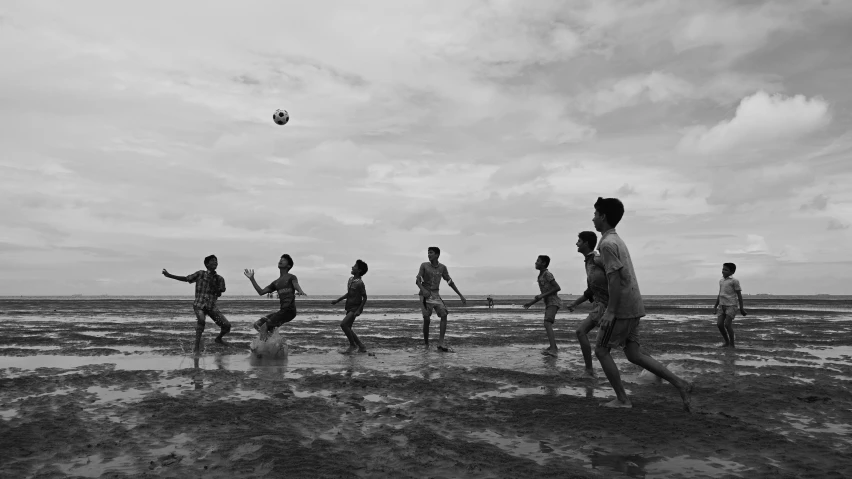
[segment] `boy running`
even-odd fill
[[[200,270],[187,276],[178,276],[170,274],[165,268],[161,273],[168,278],[195,284],[195,299],[193,303],[193,310],[197,319],[196,328],[196,335],[192,354],[199,355],[201,348],[201,342],[202,334],[205,328],[206,316],[210,317],[221,329],[214,342],[225,345],[222,337],[230,332],[231,326],[229,322],[216,306],[217,299],[226,291],[225,279],[216,273],[218,261],[215,255],[209,255],[204,260],[205,270]]]
[[[743,308],[743,302],[740,284],[738,280],[732,277],[736,270],[736,265],[733,263],[724,263],[722,270],[723,277],[719,282],[719,291],[714,308],[717,315],[717,326],[725,342],[723,347],[728,347],[735,348],[735,338],[732,324],[737,312],[737,304],[739,307],[739,311],[742,316],[748,315]]]
[[[444,344],[447,323],[448,311],[439,293],[440,280],[443,278],[459,297],[464,306],[467,300],[459,291],[449,274],[446,266],[438,261],[440,254],[440,248],[432,246],[427,249],[427,257],[429,261],[421,264],[415,283],[420,291],[421,308],[424,321],[423,326],[424,345],[429,346],[429,328],[432,312],[436,311],[440,319],[440,332],[438,350],[444,352],[450,351]]]
[[[545,306],[544,325],[550,345],[550,347],[542,351],[542,354],[557,357],[558,351],[553,327],[558,309],[562,306],[562,300],[557,294],[561,289],[554,277],[548,270],[550,259],[548,255],[539,255],[535,264],[535,268],[540,272],[537,279],[540,290],[540,294],[535,296],[534,299],[524,304],[523,307],[527,309],[540,300],[544,299]]]
[[[628,360],[633,363],[670,382],[679,390],[685,411],[689,411],[692,384],[678,377],[654,359],[640,350],[639,335],[639,319],[645,315],[644,305],[630,255],[626,245],[616,232],[615,227],[623,217],[624,209],[622,202],[615,198],[599,198],[594,205],[595,210],[593,221],[596,230],[602,233],[599,249],[601,254],[600,260],[607,276],[609,297],[607,307],[600,321],[600,329],[597,336],[596,354],[606,375],[616,394],[616,399],[601,406],[616,408],[632,408],[632,404],[627,396],[621,381],[619,370],[610,353],[612,347],[622,347]]]
[[[367,352],[366,348],[356,335],[352,329],[355,318],[361,314],[367,301],[367,295],[362,276],[368,272],[368,265],[359,258],[352,267],[351,271],[352,277],[348,280],[347,287],[347,293],[330,303],[334,305],[346,298],[345,309],[346,314],[340,325],[349,342],[350,346],[343,354],[349,354],[357,350],[360,352]]]
[[[568,306],[568,311],[573,312],[578,305],[588,301],[593,303],[591,313],[577,326],[576,333],[585,362],[585,372],[577,379],[587,379],[596,377],[592,362],[591,347],[588,335],[591,330],[598,326],[600,320],[606,308],[609,299],[607,277],[603,269],[595,263],[595,258],[599,256],[599,252],[594,251],[597,241],[596,233],[589,231],[584,231],[578,234],[578,239],[576,243],[577,251],[584,256],[584,260],[587,278],[587,288],[583,294]]]
[[[278,294],[280,305],[279,311],[261,318],[253,324],[253,328],[259,331],[263,339],[276,328],[294,319],[297,314],[295,300],[296,295],[306,295],[302,290],[295,275],[289,273],[294,264],[290,254],[283,254],[279,260],[278,265],[280,276],[264,288],[260,288],[254,277],[254,269],[245,269],[244,274],[251,282],[255,290],[261,296],[274,291]]]

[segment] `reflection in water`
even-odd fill
[[[646,468],[648,464],[663,459],[659,457],[646,458],[640,455],[630,455],[610,454],[600,450],[595,450],[589,457],[593,468],[601,468],[622,473],[630,477],[635,477],[644,478],[646,474]]]

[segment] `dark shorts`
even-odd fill
[[[620,347],[626,347],[627,343],[632,342],[639,343],[639,330],[640,318],[616,318],[610,324],[608,328],[598,330],[596,345],[609,348]]]
[[[556,305],[551,305],[545,307],[544,321],[550,323],[555,323],[556,315],[560,307]]]
[[[296,307],[282,309],[276,312],[263,317],[259,322],[261,324],[266,323],[269,331],[293,320],[297,314]]]
[[[345,310],[346,314],[350,314],[351,313],[356,317],[360,315],[358,312],[360,308],[360,304],[354,306],[346,307]]]

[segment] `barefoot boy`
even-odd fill
[[[554,277],[548,270],[550,259],[548,255],[539,255],[535,264],[535,268],[540,272],[537,279],[540,290],[540,294],[534,297],[535,298],[522,306],[527,309],[540,300],[544,299],[545,306],[544,325],[550,345],[550,347],[541,352],[544,354],[556,357],[558,353],[553,327],[558,309],[563,305],[561,299],[557,294],[561,289]]]
[[[274,291],[278,294],[280,305],[279,311],[261,318],[252,325],[264,337],[283,324],[292,321],[297,315],[295,300],[295,295],[306,295],[302,290],[295,275],[289,273],[293,265],[293,261],[289,254],[283,254],[279,260],[278,265],[280,276],[264,288],[260,288],[254,277],[254,269],[245,269],[244,274],[251,282],[257,293],[262,296]]]
[[[459,291],[449,274],[446,266],[438,261],[441,250],[437,247],[428,247],[427,252],[428,262],[421,263],[416,280],[416,284],[420,290],[419,294],[421,302],[421,308],[424,321],[423,330],[424,342],[428,347],[429,341],[429,327],[432,311],[436,311],[440,319],[440,330],[438,350],[445,352],[450,351],[444,344],[447,321],[448,311],[439,293],[440,280],[443,278],[459,297],[463,305],[466,304],[466,299]]]
[[[587,278],[587,288],[583,294],[569,305],[568,310],[572,312],[578,305],[588,301],[593,303],[591,312],[579,325],[575,331],[580,344],[585,364],[585,370],[580,379],[595,378],[591,352],[591,348],[588,333],[597,326],[606,308],[609,297],[606,272],[593,261],[600,255],[594,249],[597,243],[597,237],[595,233],[590,231],[584,231],[578,234],[578,239],[576,243],[577,251],[583,255]]]
[[[355,318],[361,314],[367,301],[367,295],[362,276],[368,272],[368,265],[359,258],[352,267],[351,271],[352,277],[348,280],[347,287],[347,293],[335,300],[331,302],[332,306],[346,298],[345,309],[346,314],[340,325],[349,342],[349,348],[342,354],[349,354],[357,350],[360,352],[366,352],[366,348],[356,335],[352,329]]]
[[[231,326],[229,322],[216,306],[216,301],[226,290],[224,278],[216,273],[218,261],[215,255],[209,255],[204,260],[205,270],[201,270],[184,277],[170,274],[165,268],[161,273],[168,278],[195,284],[195,299],[193,303],[193,309],[197,320],[196,327],[196,335],[192,354],[199,354],[201,349],[201,342],[202,334],[205,328],[206,316],[210,317],[221,329],[219,334],[215,339],[216,343],[225,344],[222,337],[230,332]]]
[[[639,319],[645,315],[644,305],[630,255],[625,243],[615,231],[615,227],[623,217],[624,209],[622,202],[615,198],[599,198],[594,206],[595,210],[593,221],[596,230],[602,233],[599,249],[601,254],[600,260],[607,276],[609,297],[607,307],[601,319],[597,339],[595,352],[608,379],[618,398],[602,406],[618,408],[631,408],[632,406],[622,384],[619,371],[610,353],[612,347],[622,347],[628,360],[633,363],[668,381],[678,389],[682,398],[684,410],[689,411],[690,403],[691,384],[675,375],[657,361],[640,350],[639,339]]]
[[[736,265],[733,263],[724,263],[722,270],[723,277],[719,282],[719,292],[714,309],[717,315],[717,326],[725,342],[723,347],[735,348],[735,341],[734,330],[732,326],[733,321],[737,313],[737,304],[739,307],[739,311],[742,316],[748,315],[743,308],[743,302],[740,284],[738,280],[732,277],[736,270]]]

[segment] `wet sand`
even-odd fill
[[[378,303],[354,324],[369,349],[369,354],[340,355],[346,341],[338,327],[342,315],[318,303],[304,303],[299,317],[284,329],[291,349],[287,360],[263,361],[249,355],[250,322],[274,303],[254,301],[221,303],[236,331],[227,347],[211,342],[217,327],[208,321],[204,355],[197,360],[185,354],[195,328],[185,301],[124,304],[14,303],[3,300],[4,330],[0,345],[0,477],[754,477],[852,477],[852,348],[849,344],[852,320],[844,308],[756,309],[736,323],[740,344],[736,351],[721,349],[714,319],[705,312],[668,305],[652,310],[642,326],[643,349],[695,384],[692,415],[682,411],[678,391],[626,362],[622,353],[613,352],[634,405],[633,410],[609,410],[598,406],[614,396],[605,379],[575,381],[583,362],[572,329],[585,313],[559,314],[556,326],[561,353],[558,359],[540,355],[546,341],[539,311],[522,311],[509,304],[494,310],[454,307],[449,330],[451,354],[421,347],[417,304]],[[432,334],[436,339],[438,322],[433,319]]]

